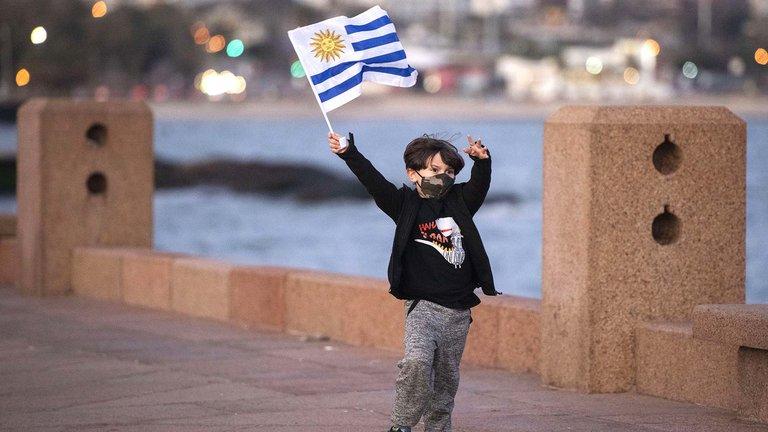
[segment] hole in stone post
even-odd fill
[[[99,172],[94,172],[87,178],[86,185],[89,193],[93,195],[98,194],[105,194],[107,187],[107,183],[106,178],[103,173]]]
[[[681,150],[675,143],[670,140],[670,134],[664,134],[664,141],[655,148],[652,158],[653,162],[656,169],[663,174],[670,174],[678,169],[681,159]]]
[[[664,245],[670,244],[676,241],[679,235],[679,218],[669,211],[668,205],[664,205],[664,212],[655,217],[652,224],[652,236],[657,243]]]
[[[95,123],[89,127],[86,133],[86,137],[91,144],[95,146],[102,146],[106,143],[107,135],[107,130],[106,126],[100,123]]]

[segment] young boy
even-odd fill
[[[472,217],[483,203],[490,184],[491,162],[489,151],[480,141],[467,137],[469,146],[462,150],[474,161],[469,182],[453,184],[455,177],[465,165],[457,148],[447,141],[425,135],[410,141],[404,152],[406,175],[415,186],[415,190],[403,184],[399,189],[385,179],[357,149],[351,133],[346,147],[340,148],[338,134],[328,133],[330,150],[343,159],[374,199],[377,206],[397,224],[388,268],[389,292],[398,299],[404,300],[405,315],[404,358],[397,363],[396,396],[391,418],[393,425],[389,432],[408,432],[424,416],[425,431],[450,431],[452,410],[459,382],[459,366],[471,320],[470,308],[481,302],[473,290],[480,286],[485,295],[502,294],[495,290],[489,261]]]

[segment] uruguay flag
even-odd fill
[[[322,21],[318,23],[288,31],[289,37],[297,54],[323,112],[328,112],[361,95],[362,80],[400,87],[410,87],[416,83],[417,71],[408,64],[405,52],[396,33],[394,25],[385,11],[380,6],[375,6],[354,17],[339,16]]]

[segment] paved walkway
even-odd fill
[[[0,287],[0,431],[310,431],[315,432],[358,431],[385,432],[388,428],[399,353],[350,346],[332,341],[305,341],[301,337],[272,332],[244,330],[222,323],[75,297],[30,298],[21,296],[11,287]],[[454,413],[454,431],[696,431],[768,431],[768,426],[737,420],[731,412],[633,394],[585,395],[542,387],[534,374],[513,374],[499,370],[464,367]]]

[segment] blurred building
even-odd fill
[[[214,34],[223,36],[227,43],[235,39],[242,41],[245,50],[241,56],[228,56],[225,51],[208,52],[194,82],[197,91],[204,72],[215,78],[227,71],[248,81],[248,94],[284,96],[306,91],[303,80],[291,78],[288,70],[296,56],[284,30],[338,15],[352,16],[377,4],[386,9],[395,22],[410,63],[421,72],[416,86],[425,92],[467,95],[503,94],[515,100],[549,101],[558,99],[613,100],[663,99],[676,91],[737,91],[751,84],[754,91],[765,83],[755,76],[754,50],[738,52],[744,35],[749,34],[759,42],[768,14],[768,0],[497,0],[171,0],[108,0],[111,9],[126,5],[145,7],[166,3],[186,8]],[[398,91],[383,87],[374,91]],[[664,55],[657,56],[662,46]]]
[[[754,16],[768,16],[768,0],[750,0],[750,7],[752,12]]]
[[[619,39],[609,47],[571,46],[564,48],[559,58],[549,57],[537,60],[514,56],[503,56],[498,59],[495,71],[504,81],[506,95],[514,100],[528,100],[540,102],[547,102],[555,100],[659,100],[672,96],[673,90],[670,85],[657,79],[656,58],[652,43],[646,40],[632,39]]]

